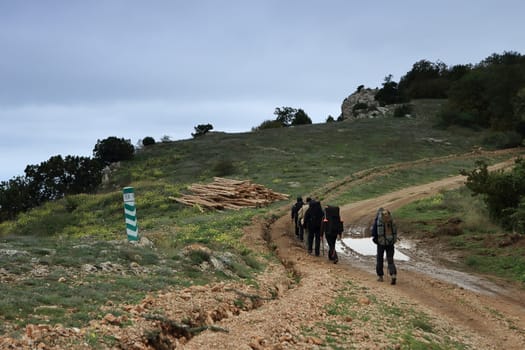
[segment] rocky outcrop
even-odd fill
[[[361,87],[358,90],[346,98],[344,100],[341,107],[341,119],[345,120],[349,120],[365,118],[369,118],[382,117],[388,114],[390,108],[386,107],[381,107],[374,97],[378,91],[378,88],[374,89]]]

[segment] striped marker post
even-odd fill
[[[134,190],[132,186],[123,188],[123,193],[124,207],[126,227],[127,236],[129,241],[139,241],[138,230],[135,202]]]

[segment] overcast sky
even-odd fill
[[[195,125],[211,123],[215,131],[244,132],[266,120],[275,118],[273,113],[276,107],[288,106],[303,109],[315,123],[325,121],[328,115],[339,116],[342,101],[360,85],[379,88],[389,73],[396,82],[419,60],[441,61],[448,65],[477,63],[492,54],[513,51],[525,54],[525,1],[521,0],[362,1],[346,0],[149,0],[0,0],[0,182],[24,174],[25,165],[43,162],[55,155],[91,156],[96,141],[112,136],[129,139],[135,144],[148,135],[159,141],[165,135],[174,140],[191,138]]]

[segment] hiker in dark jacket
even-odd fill
[[[304,219],[305,225],[308,229],[308,244],[307,248],[309,254],[311,254],[314,249],[316,257],[320,255],[321,233],[321,226],[324,215],[321,205],[320,201],[311,200],[309,207],[305,214]]]
[[[339,207],[335,206],[327,206],[324,211],[325,215],[322,224],[321,232],[325,235],[328,245],[328,258],[336,264],[338,261],[338,256],[335,247],[337,238],[341,239],[344,228],[340,216],[340,211]]]
[[[372,232],[371,230],[373,242],[377,245],[376,268],[376,272],[378,277],[378,281],[382,282],[384,273],[383,271],[384,257],[385,251],[388,265],[388,270],[391,277],[391,283],[392,285],[396,284],[397,276],[397,271],[394,262],[394,254],[395,250],[394,245],[397,240],[397,228],[389,211],[383,208],[379,208],[373,223]]]
[[[298,215],[299,211],[303,205],[303,202],[302,197],[297,197],[297,201],[294,204],[291,209],[291,217],[293,224],[294,222],[295,234],[298,239],[300,235],[299,225],[300,223],[298,219]]]

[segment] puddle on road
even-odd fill
[[[343,252],[343,253],[349,249],[360,255],[367,256],[376,256],[377,247],[369,236],[365,234],[367,228],[361,226],[357,227],[349,227],[343,236],[345,237],[341,241],[337,241],[335,250]],[[394,256],[394,260],[403,261],[410,261],[410,257],[402,253],[398,248],[410,249],[412,245],[408,242],[400,242],[396,246]]]
[[[504,290],[488,280],[459,271],[448,269],[433,262],[430,255],[426,256],[421,250],[414,254],[415,245],[412,241],[403,239],[396,243],[395,248],[394,260],[399,261],[401,269],[413,270],[417,272],[426,274],[430,276],[475,292],[492,295],[497,294],[505,294]],[[375,274],[375,258],[377,249],[365,227],[349,227],[343,234],[343,239],[336,241],[336,249],[341,260],[345,260],[349,261],[353,264],[371,272]],[[402,251],[406,252],[409,256],[403,253]]]
[[[336,251],[343,251],[346,249],[350,249],[354,251],[359,254],[367,256],[375,256],[377,251],[377,247],[370,238],[344,238],[336,243]],[[405,261],[411,260],[409,257],[398,250],[396,245],[394,256],[394,260]]]

